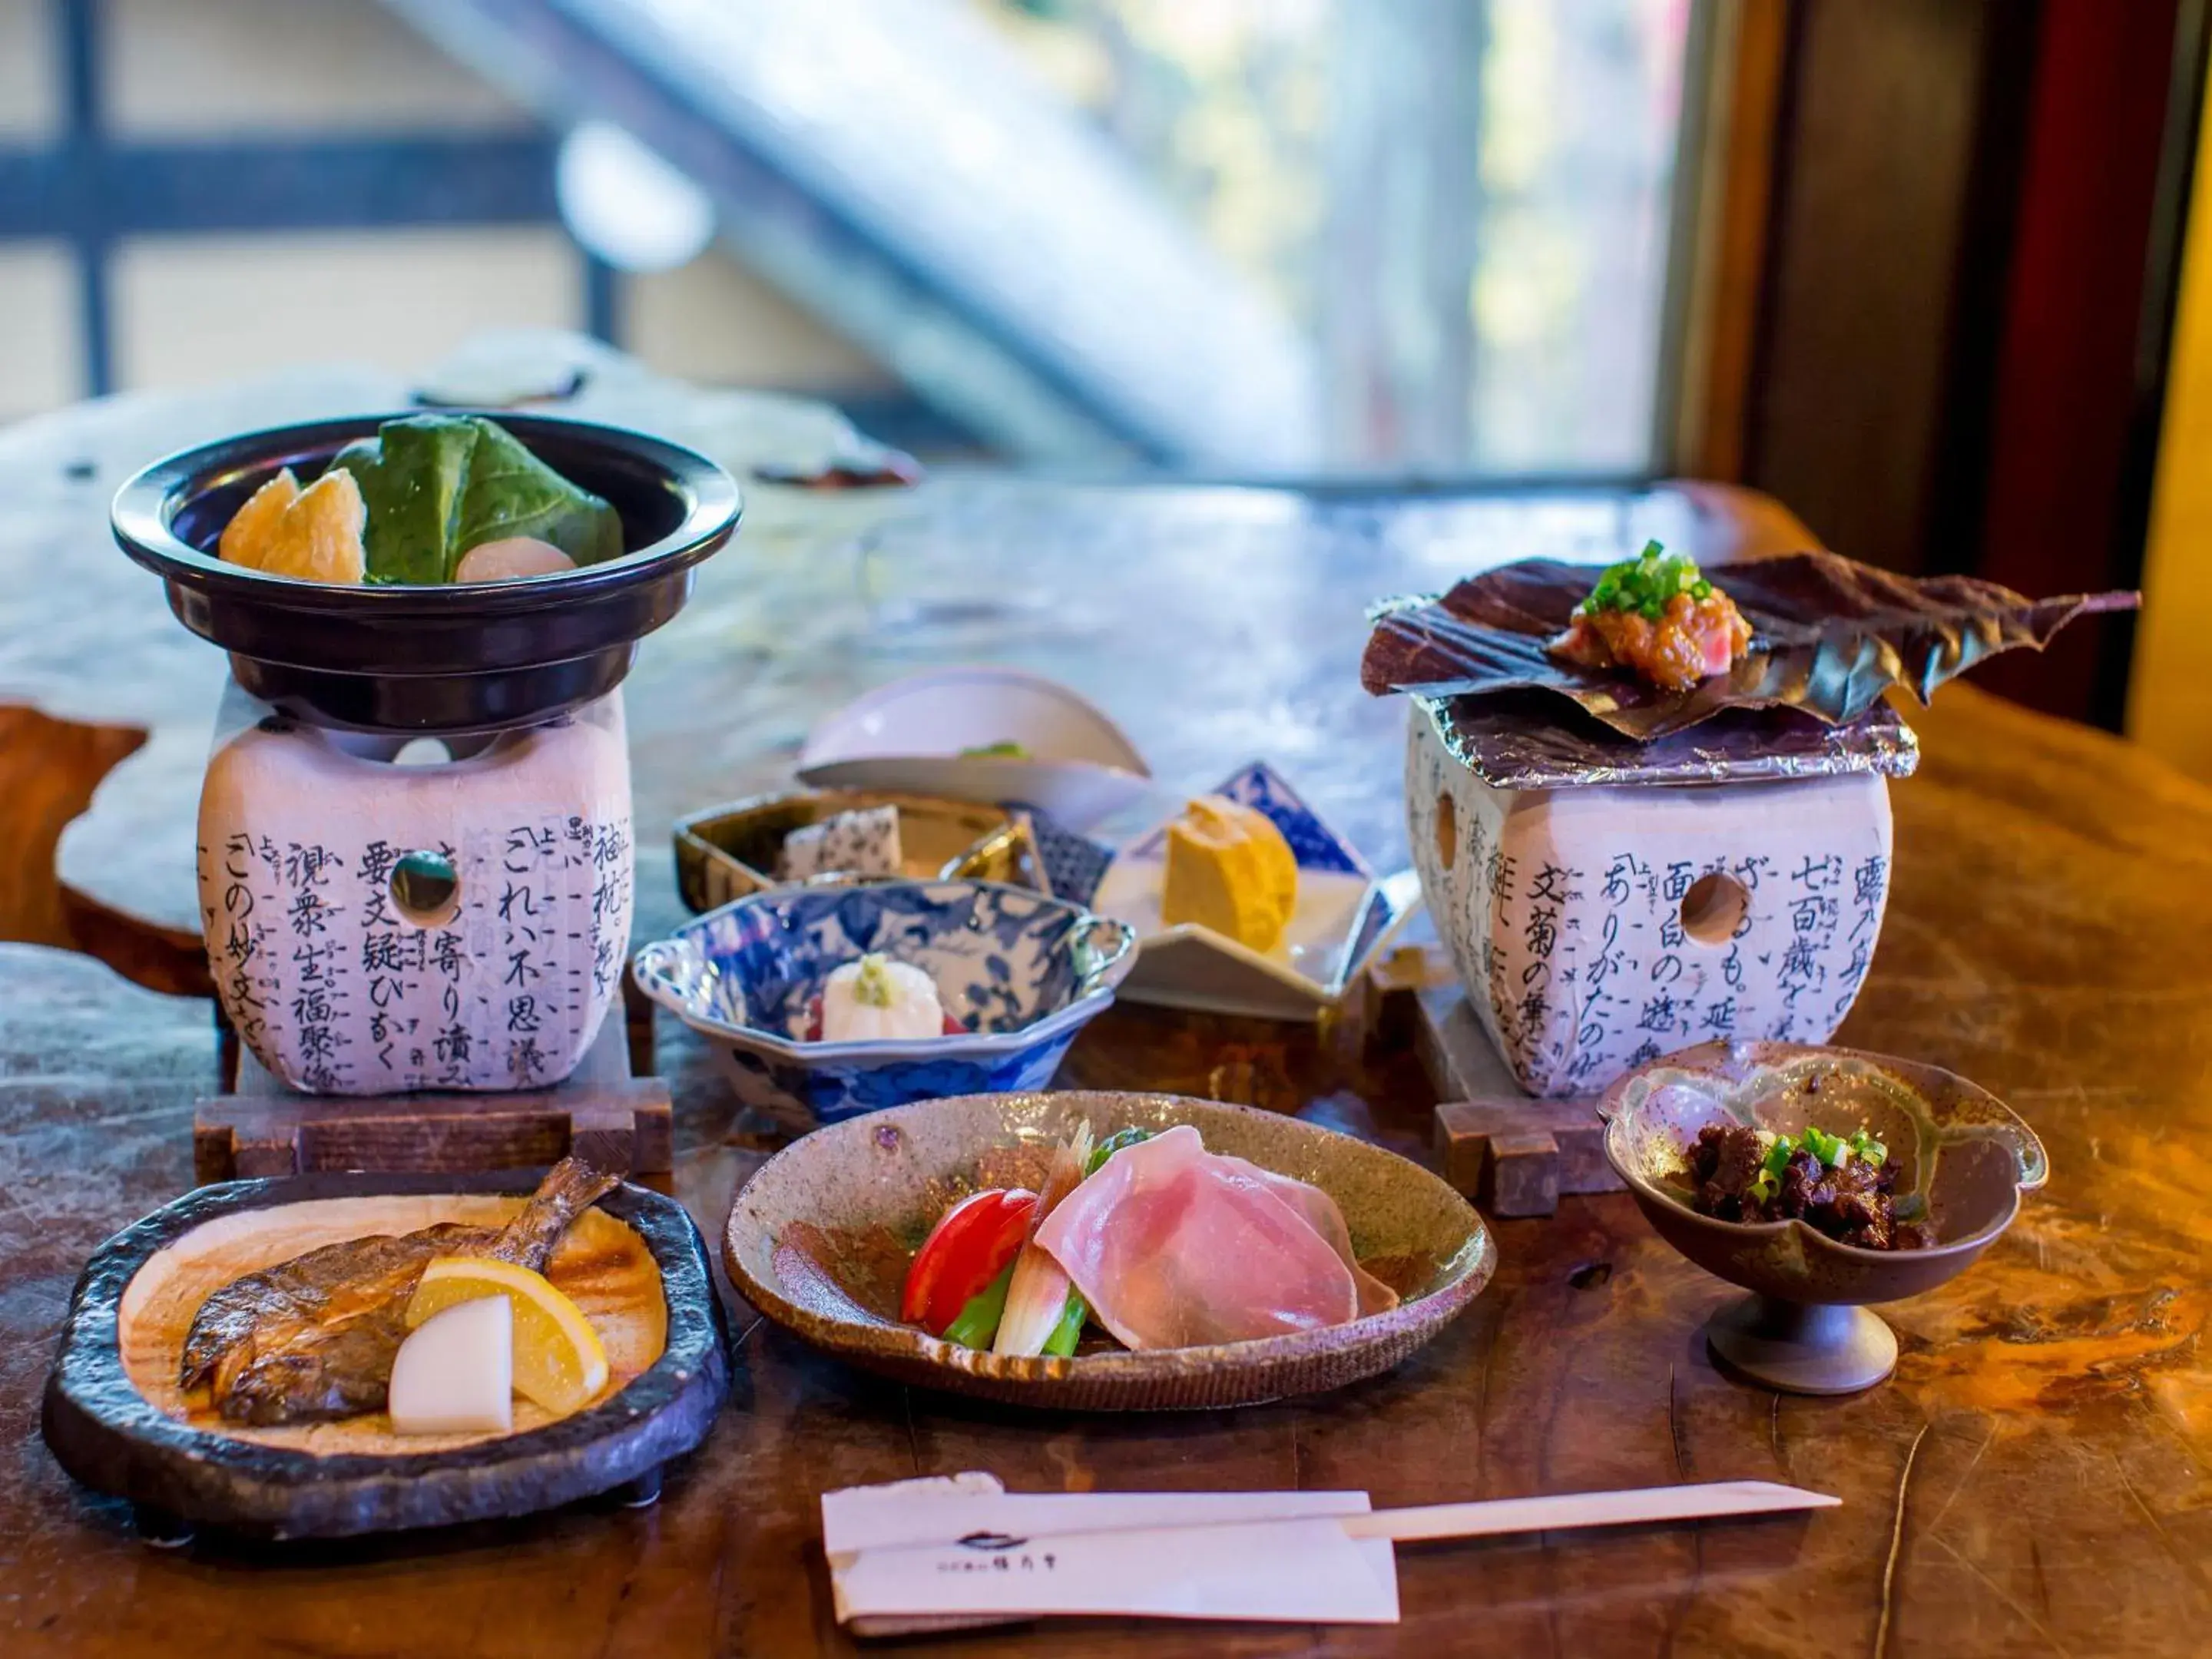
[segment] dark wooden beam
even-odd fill
[[[1791,0],[1754,372],[1746,415],[1743,479],[1789,501],[1829,546],[1873,562],[1911,572],[1972,572],[2037,595],[2133,585],[2140,573],[2179,240],[2203,80],[2204,0]],[[1991,688],[2051,712],[2116,726],[2122,714],[2130,631],[2118,620],[2071,629],[2045,655],[1996,664],[1979,676]]]
[[[1682,402],[1677,412],[1675,467],[1685,475],[1732,483],[1742,477],[1760,297],[1765,272],[1778,121],[1788,36],[1789,0],[1738,0],[1712,72],[1703,171],[1705,199],[1700,203],[1692,323],[1683,341]]]
[[[2203,51],[2202,6],[2149,0],[2114,7],[2096,0],[2044,0],[2019,198],[1990,389],[1990,439],[1978,539],[1962,549],[1982,574],[2034,594],[2135,585],[2140,581],[2186,183],[2193,162]],[[2027,704],[2118,726],[2123,714],[2131,629],[2118,620],[2063,635],[2041,658],[1994,664],[1978,677],[1984,685]]]
[[[0,150],[0,238],[116,236],[155,234],[559,222],[552,179],[554,141],[532,136],[434,136],[367,139],[312,138],[128,145],[94,143],[83,152]]]
[[[1745,478],[1789,502],[1831,548],[1906,572],[1929,568],[1930,530],[1951,393],[1950,374],[1966,275],[1987,70],[2034,4],[1979,5],[1971,0],[1796,0],[1790,9],[1763,296],[1745,446]]]

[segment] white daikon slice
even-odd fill
[[[500,1294],[459,1303],[434,1316],[404,1340],[395,1358],[390,1379],[387,1410],[395,1430],[401,1434],[439,1434],[512,1430],[513,1311],[507,1297]]]

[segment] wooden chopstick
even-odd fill
[[[1836,1507],[1842,1501],[1833,1496],[1755,1480],[1418,1506],[1333,1516],[1352,1538],[1386,1538],[1398,1543],[1720,1517]],[[849,1620],[849,1628],[862,1638],[933,1633],[1030,1621],[1031,1615],[980,1614],[860,1615]],[[1173,1532],[1181,1528],[1173,1524],[1151,1523],[1126,1530]],[[1267,1522],[1185,1523],[1231,1527],[1273,1524]],[[909,1544],[886,1548],[942,1548],[942,1545]]]
[[[1842,1501],[1833,1496],[1755,1480],[1409,1507],[1340,1516],[1340,1524],[1352,1537],[1384,1538],[1401,1542],[1676,1521],[1833,1507]]]

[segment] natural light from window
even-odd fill
[[[1446,475],[1634,474],[1652,468],[1673,185],[1690,0],[963,0],[1005,31],[1040,77],[1098,125],[1213,248],[1292,319],[1311,345],[1325,469]]]

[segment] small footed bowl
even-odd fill
[[[2048,1158],[2036,1134],[2002,1103],[1972,1083],[1934,1066],[1845,1049],[1777,1042],[1707,1043],[1655,1060],[1619,1079],[1600,1100],[1606,1156],[1658,1233],[1692,1263],[1753,1293],[1718,1312],[1706,1326],[1711,1346],[1734,1369],[1787,1393],[1851,1393],[1884,1379],[1895,1366],[1895,1335],[1861,1304],[1900,1299],[1941,1285],[1970,1266],[2010,1224],[2024,1193],[2045,1184]],[[1838,1134],[1864,1127],[1886,1144],[1900,1170],[1896,1196],[1908,1217],[1932,1225],[1936,1243],[1920,1250],[1876,1251],[1839,1243],[1799,1219],[1750,1224],[1697,1214],[1683,1186],[1669,1178],[1686,1169],[1685,1148],[1711,1123],[1733,1123],[1790,1134],[1813,1124]]]
[[[633,965],[640,988],[714,1045],[742,1100],[805,1127],[928,1097],[1042,1088],[1048,1081],[1081,1027],[1112,1003],[1115,988],[1133,964],[1133,936],[1124,924],[1028,890],[976,881],[948,880],[777,889],[744,898],[699,918],[639,952]],[[964,1034],[912,1040],[830,1043],[802,1040],[810,1000],[836,968],[876,951],[928,972],[949,1014],[969,1028]]]
[[[875,689],[822,720],[807,736],[796,765],[800,781],[819,787],[896,791],[989,803],[1018,802],[1048,814],[1072,830],[1085,831],[1144,796],[1150,785],[1150,770],[1139,752],[1110,718],[1076,691],[1041,676],[1004,665],[928,669]],[[1019,757],[964,752],[1010,741],[1026,752]]]

